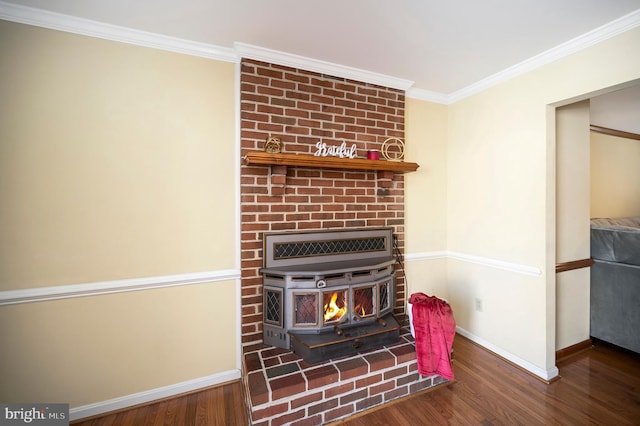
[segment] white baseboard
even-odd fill
[[[559,375],[559,369],[555,366],[548,370],[542,369],[506,351],[475,335],[460,327],[456,327],[456,332],[483,347],[538,377],[539,377],[545,381],[550,381]]]
[[[227,382],[240,379],[241,375],[241,370],[231,370],[228,371],[163,387],[100,402],[72,408],[70,410],[70,419],[71,421],[103,414],[154,401],[204,388],[221,384]]]

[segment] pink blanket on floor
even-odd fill
[[[409,301],[412,305],[412,315],[415,338],[415,342],[418,371],[422,376],[430,376],[437,374],[448,380],[454,380],[454,375],[451,360],[451,355],[456,325],[452,310],[448,303],[436,297],[426,295],[422,293],[413,293]]]

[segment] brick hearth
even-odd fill
[[[359,354],[310,365],[293,353],[282,349],[261,345],[246,348],[244,355],[244,381],[250,418],[254,426],[272,426],[288,424],[300,426],[320,425],[346,417],[373,407],[447,382],[440,376],[423,377],[418,375],[414,341],[404,320],[399,343]]]

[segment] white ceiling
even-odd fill
[[[414,82],[412,88],[445,95],[458,91],[520,63],[562,45],[640,9],[640,0],[395,0],[227,0],[10,0],[5,2],[42,9],[100,22],[230,49],[238,42]]]

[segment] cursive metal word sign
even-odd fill
[[[332,145],[328,145],[325,143],[320,141],[315,144],[317,149],[314,155],[323,157],[330,156],[342,158],[356,158],[357,154],[356,149],[356,144],[354,144],[348,148],[345,141],[340,146]]]

